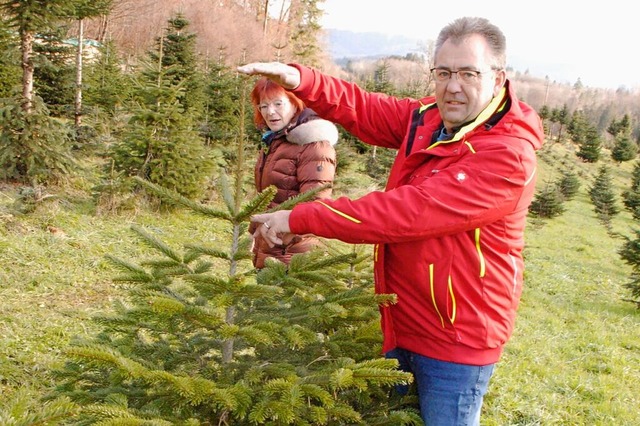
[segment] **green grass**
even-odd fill
[[[530,219],[527,231],[525,286],[514,333],[497,368],[485,400],[482,425],[640,425],[640,311],[631,303],[624,301],[630,294],[624,286],[632,269],[622,261],[617,253],[624,240],[615,234],[630,236],[637,225],[626,211],[615,217],[609,230],[597,220],[586,192],[599,166],[579,163],[567,147],[555,143],[541,153],[539,186],[557,173],[562,163],[575,166],[583,180],[579,194],[565,205],[567,209],[563,215],[551,220]],[[129,230],[132,223],[143,226],[177,249],[185,243],[228,238],[211,221],[180,211],[169,214],[154,214],[142,208],[115,216],[98,215],[89,197],[82,195],[56,197],[43,201],[32,213],[20,214],[14,209],[18,188],[5,187],[0,191],[0,416],[22,400],[26,406],[38,407],[37,399],[53,383],[49,372],[63,361],[63,349],[74,336],[94,333],[91,315],[109,309],[111,302],[121,295],[121,288],[110,280],[118,273],[103,259],[105,254],[137,261],[144,259],[149,252]],[[633,164],[613,165],[616,185],[622,188],[628,183]],[[65,233],[54,234],[47,227],[55,227]]]

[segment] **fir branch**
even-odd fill
[[[155,249],[159,251],[176,262],[179,263],[183,263],[182,255],[181,256],[166,244],[157,238],[148,233],[142,228],[136,225],[132,225],[131,228],[143,241],[146,244],[151,248]]]
[[[221,211],[193,201],[172,191],[152,183],[140,177],[136,176],[132,178],[146,188],[150,190],[162,199],[188,208],[195,212],[205,216],[226,220],[231,220],[231,216],[227,213]]]
[[[229,215],[233,216],[235,212],[236,208],[235,209],[236,198],[231,191],[231,187],[227,178],[227,173],[224,169],[219,176],[219,187],[221,191],[222,198],[227,208]]]
[[[314,200],[317,194],[322,191],[333,186],[328,183],[321,186],[317,187],[305,192],[299,194],[286,200],[280,204],[269,210],[268,212],[273,212],[281,210],[290,210],[296,205],[300,203],[309,201]]]
[[[219,259],[226,260],[230,260],[230,257],[228,253],[214,248],[197,245],[191,244],[186,244],[185,247],[189,253],[193,252],[194,254],[210,256]]]
[[[241,209],[233,218],[234,223],[238,223],[249,222],[251,215],[264,211],[271,202],[277,193],[277,188],[272,185],[263,190],[245,204]]]
[[[113,281],[128,282],[144,282],[148,283],[153,281],[154,277],[142,268],[136,265],[115,257],[108,254],[104,257],[115,266],[124,272],[129,274],[116,277],[112,279]]]
[[[30,396],[26,390],[18,390],[12,398],[7,404],[0,408],[0,424],[4,426],[33,426],[62,424],[64,420],[74,417],[80,409],[66,397],[59,398],[49,401],[44,402],[36,407],[32,407],[29,402]]]

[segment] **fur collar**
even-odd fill
[[[319,118],[315,118],[300,124],[290,130],[286,136],[286,140],[294,144],[302,145],[322,141],[328,141],[333,146],[337,143],[339,134],[336,126],[332,122]]]

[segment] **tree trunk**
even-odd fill
[[[269,0],[265,0],[264,4],[264,8],[263,27],[263,35],[266,36],[267,34],[268,25],[269,13]]]
[[[23,72],[22,85],[22,108],[26,113],[30,113],[32,109],[33,91],[33,86],[34,66],[32,58],[32,53],[34,38],[34,32],[26,30],[21,33],[22,68]]]
[[[84,43],[83,39],[84,25],[84,19],[78,19],[78,42],[76,60],[76,81],[75,104],[74,102],[75,110],[75,124],[76,128],[80,127],[82,120],[82,85],[83,75],[82,77],[83,69],[83,47]]]

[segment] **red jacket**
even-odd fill
[[[273,184],[278,190],[269,208],[273,207],[299,194],[333,182],[336,168],[336,153],[334,147],[338,140],[338,129],[332,122],[321,119],[310,109],[305,109],[289,127],[263,138],[263,148],[258,155],[254,172],[256,190],[261,192]],[[263,268],[266,257],[275,258],[288,264],[294,254],[307,252],[317,245],[318,239],[311,235],[299,235],[290,243],[285,246],[276,246],[271,249],[261,236],[257,234],[253,250],[254,254],[253,263],[256,268]],[[317,193],[315,198],[330,198],[333,189],[327,188]],[[254,223],[248,231],[253,234],[256,227]]]
[[[296,65],[301,73],[301,85],[293,91],[321,116],[340,124],[365,143],[399,149],[384,192],[372,192],[359,199],[320,200],[295,206],[290,217],[290,226],[293,233],[310,233],[351,243],[374,243],[376,292],[397,294],[397,304],[380,308],[385,352],[398,346],[438,360],[474,365],[484,365],[497,362],[512,332],[523,283],[523,237],[527,212],[535,190],[536,152],[542,145],[544,136],[540,118],[532,108],[517,99],[509,83],[476,120],[460,129],[451,141],[436,141],[442,122],[433,96],[421,100],[401,99],[364,91],[354,84],[320,74],[314,70]]]

